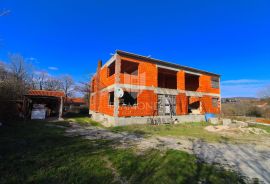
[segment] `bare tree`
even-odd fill
[[[62,83],[62,89],[65,93],[67,98],[68,97],[69,97],[73,96],[74,88],[74,82],[73,78],[69,75],[65,75],[60,78],[60,79]]]
[[[30,86],[29,85],[29,78],[30,70],[28,70],[27,65],[23,57],[17,54],[12,54],[14,55],[10,55],[9,62],[10,63],[6,65],[2,63],[0,67],[0,77],[1,75],[0,82],[0,119],[7,119],[16,117],[19,113],[16,113],[18,110],[15,102],[17,102],[23,99],[23,97],[27,92]]]
[[[35,72],[35,75],[33,79],[35,84],[35,89],[37,89],[41,90],[45,89],[46,85],[46,83],[49,79],[50,78],[48,72],[44,71],[37,71],[39,72]]]
[[[86,102],[89,103],[90,100],[91,88],[90,82],[93,76],[91,75],[93,74],[87,74],[89,75],[85,76],[85,80],[80,82],[76,85],[75,90],[81,94],[82,94]]]
[[[48,77],[48,73],[43,71],[44,72],[41,72],[38,78],[39,89],[42,90],[43,90],[45,84]]]
[[[31,89],[34,89],[43,90],[45,86],[45,83],[47,79],[47,72],[43,71],[36,71],[32,73],[30,79],[29,83],[31,87]]]
[[[5,80],[7,76],[6,65],[2,62],[0,62],[0,82]]]
[[[10,54],[9,57],[9,63],[7,71],[8,71],[9,75],[9,82],[11,82],[10,86],[12,86],[14,91],[13,95],[15,95],[14,98],[21,98],[27,91],[30,87],[29,83],[31,74],[31,65],[25,61],[25,59],[19,54]]]
[[[0,61],[0,68],[2,71],[5,67],[5,66],[4,62]]]
[[[11,72],[17,80],[26,80],[27,76],[27,68],[26,63],[24,59],[21,55],[17,54],[11,54],[9,55],[10,65],[10,70]]]
[[[57,77],[51,76],[45,71],[36,71],[34,75],[32,77],[32,87],[33,89],[46,90],[54,90],[56,91],[61,90],[65,92],[67,98],[73,95],[74,89],[74,82],[73,78],[69,75],[65,75],[61,77]]]
[[[58,91],[62,89],[62,84],[61,80],[60,80],[56,78],[51,78],[53,77],[49,78],[50,79],[46,80],[44,87],[44,89],[52,91]]]

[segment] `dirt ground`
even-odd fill
[[[219,125],[221,126],[208,126],[204,129],[210,132],[224,134],[234,134],[243,133],[248,134],[263,135],[267,135],[268,133],[267,131],[259,128],[245,127],[235,127],[225,126]]]
[[[161,150],[172,149],[184,151],[196,155],[200,159],[208,163],[217,164],[241,173],[247,177],[251,178],[256,178],[266,183],[270,183],[270,145],[266,144],[242,144],[220,143],[210,143],[195,139],[168,137],[154,136],[156,137],[145,138],[139,135],[124,132],[120,133],[115,133],[99,127],[89,126],[82,126],[72,122],[71,125],[66,131],[66,136],[81,136],[86,139],[93,140],[103,139],[117,142],[119,146],[123,148],[128,147],[133,147],[138,150],[138,154],[145,151],[145,150],[153,148]],[[270,142],[270,140],[265,140],[266,142]]]

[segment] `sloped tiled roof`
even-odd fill
[[[69,103],[74,103],[85,104],[85,102],[86,104],[85,99],[81,98],[68,98],[66,102]]]
[[[29,96],[43,96],[58,97],[65,97],[65,93],[62,91],[55,91],[39,90],[29,90],[28,94],[26,95]]]

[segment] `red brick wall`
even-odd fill
[[[96,74],[93,78],[91,82],[91,86],[93,86],[92,89],[93,89],[92,92],[96,92],[99,91],[99,90],[107,87],[114,84],[115,82],[115,75],[113,75],[109,77],[108,76],[108,68],[106,67],[104,67],[97,73]]]
[[[120,82],[122,85],[125,81],[125,84],[141,85],[146,86],[152,86],[157,87],[157,76],[158,78],[157,72],[157,68],[156,64],[149,63],[134,59],[123,57],[121,57],[121,60],[125,60],[133,62],[139,63],[138,70],[138,76],[133,76],[122,74],[120,74]],[[131,80],[128,79],[130,78]]]
[[[176,96],[176,115],[183,115],[188,113],[187,102],[188,104],[187,97],[185,94],[180,94]]]
[[[90,102],[90,109],[93,111],[98,112],[109,115],[113,116],[114,110],[114,106],[109,105],[109,92],[98,92],[97,94],[91,97]]]
[[[185,72],[181,70],[181,72],[180,70],[177,74],[177,89],[180,90],[185,90]]]
[[[147,90],[141,91],[143,92],[138,93],[138,98],[137,100],[138,104],[139,105],[130,107],[126,106],[119,106],[119,115],[120,117],[127,116],[153,116],[156,112],[157,114],[157,93],[156,95],[153,91]]]
[[[113,75],[109,77],[108,76],[108,69],[107,67],[103,67],[100,71],[99,74],[100,82],[99,89],[101,89],[106,88],[106,87],[114,84],[115,80],[115,75]]]
[[[213,93],[218,94],[220,93],[220,89],[218,89],[212,88],[211,78],[212,78],[211,76],[201,75],[199,79],[200,83],[200,88],[199,86],[198,92]]]
[[[102,114],[107,114],[113,116],[114,110],[114,106],[109,105],[109,92],[103,92],[102,94],[101,92],[100,99],[99,107],[99,112],[104,113]]]
[[[202,106],[202,113],[208,113],[219,114],[220,112],[220,100],[219,98],[219,103],[218,107],[213,107],[212,102],[212,98],[216,98],[214,97],[209,96],[205,96],[201,98]]]
[[[212,76],[202,75],[199,77],[199,81],[200,85],[197,91],[198,92],[211,93],[218,94],[220,93],[220,89],[212,88],[211,77]],[[185,72],[183,71],[179,71],[177,74],[177,89],[180,90],[185,90]]]
[[[133,62],[139,63],[138,76],[133,76],[125,74],[120,74],[120,83],[138,85],[158,87],[158,73],[157,66],[154,64],[130,58],[120,57],[122,61],[123,60],[127,60]],[[157,113],[157,95],[152,91],[146,90],[139,93],[138,100],[138,105],[133,107],[129,107],[119,106],[119,116],[153,116],[153,114]],[[109,96],[108,91],[97,93],[90,98],[90,110],[106,114],[113,116],[114,107],[109,105]],[[108,77],[108,67],[103,67],[97,74],[93,79],[95,80],[94,93],[109,86],[115,84],[115,75]],[[199,79],[200,85],[197,91],[199,92],[220,94],[220,89],[216,89],[212,88],[211,83],[211,76],[201,75]],[[186,94],[180,94],[176,96],[176,114],[179,115],[187,114],[188,110],[187,106],[188,100]],[[210,113],[220,113],[220,107],[212,107],[212,96],[206,96],[201,98],[202,106],[203,113],[207,112]],[[185,72],[180,70],[177,74],[177,90],[185,90]],[[96,84],[100,81],[98,85]]]
[[[200,86],[198,91],[208,93],[213,93],[218,94],[220,93],[220,89],[214,88],[212,88],[211,78],[212,78],[211,76],[203,75],[201,75],[200,78]]]
[[[189,100],[189,104],[194,103],[200,101],[200,98],[198,97],[190,97]]]
[[[115,83],[115,75],[108,77],[108,68],[105,66],[99,70],[93,78],[92,81],[91,85],[93,85],[92,89],[95,89],[91,92],[95,94],[90,98],[90,110],[97,112],[104,113],[104,114],[113,115],[114,110],[113,106],[110,106],[108,100],[109,102],[109,95],[107,91],[105,92],[101,92],[99,91]]]

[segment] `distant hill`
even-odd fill
[[[224,99],[230,99],[243,100],[259,100],[259,98],[253,97],[231,97],[227,98],[221,98]]]
[[[235,103],[239,102],[252,101],[260,101],[260,100],[259,98],[251,97],[231,97],[229,98],[222,98],[221,101],[223,103]]]

